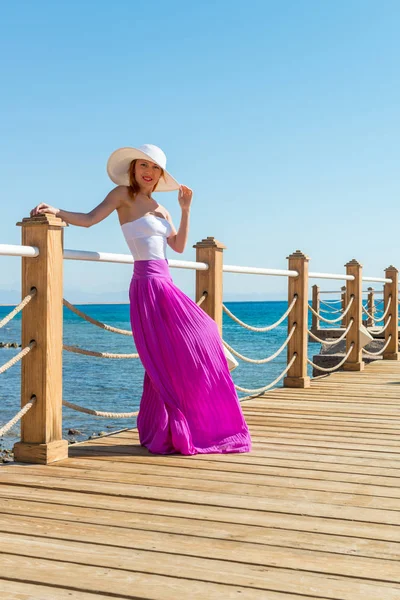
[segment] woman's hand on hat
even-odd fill
[[[30,211],[30,216],[32,217],[39,214],[48,213],[56,215],[60,212],[60,209],[54,207],[45,203],[41,203],[38,205]]]
[[[182,210],[188,210],[190,207],[192,199],[193,191],[189,188],[187,186],[181,185],[179,189],[178,200]]]

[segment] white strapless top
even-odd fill
[[[169,222],[164,218],[149,214],[127,223],[121,226],[124,236],[133,256],[134,260],[153,260],[166,259],[167,238],[172,234],[172,228]]]

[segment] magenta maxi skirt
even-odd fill
[[[131,324],[135,344],[145,370],[143,391],[137,423],[140,441],[151,453],[164,454],[179,453],[183,454],[247,452],[251,450],[251,441],[224,353],[222,342],[216,323],[172,282],[167,260],[156,260],[134,261],[134,271],[129,291]]]

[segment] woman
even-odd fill
[[[31,216],[43,213],[52,213],[72,225],[89,227],[104,219],[116,210],[125,238],[134,258],[134,271],[129,291],[131,326],[136,347],[145,369],[144,385],[137,425],[141,443],[154,453],[163,454],[178,453],[182,454],[244,452],[251,451],[251,441],[225,357],[222,343],[216,323],[172,282],[166,257],[166,243],[176,252],[182,253],[187,243],[192,190],[178,183],[166,170],[166,156],[160,148],[152,145],[145,145],[138,148],[122,148],[115,151],[108,160],[107,171],[112,181],[117,185],[97,207],[87,214],[64,211],[43,203],[31,210]],[[170,191],[179,189],[178,200],[183,214],[178,231],[174,227],[169,212],[152,197],[153,191]]]

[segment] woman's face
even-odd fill
[[[161,175],[162,171],[160,167],[155,163],[148,160],[137,159],[135,166],[135,178],[137,182],[141,189],[151,192],[157,184]]]

